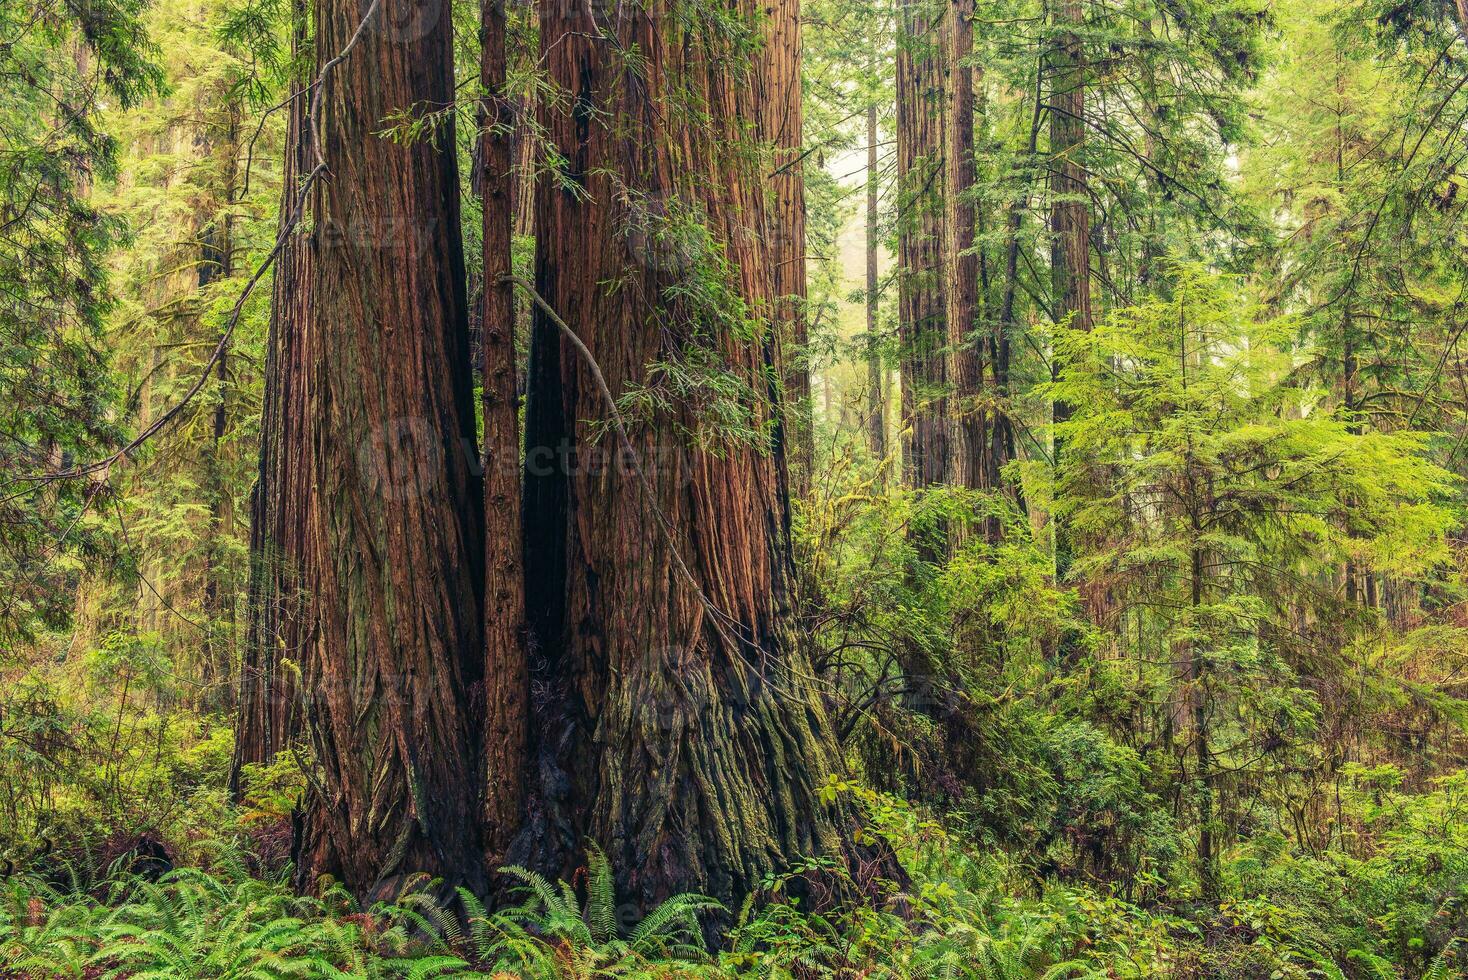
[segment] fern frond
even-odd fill
[[[591,841],[587,845],[586,851],[588,862],[587,899],[586,920],[591,932],[592,939],[596,942],[604,942],[616,936],[615,890],[611,865],[605,854],[595,842]]]
[[[1353,949],[1347,953],[1347,959],[1361,964],[1369,976],[1375,980],[1399,980],[1397,971],[1389,961],[1378,955],[1365,950]]]

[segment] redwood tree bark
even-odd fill
[[[231,792],[239,793],[242,766],[270,762],[300,731],[299,693],[295,673],[281,662],[300,663],[300,603],[299,558],[302,541],[299,505],[290,502],[302,499],[301,467],[286,455],[287,447],[300,447],[301,393],[295,369],[299,334],[309,307],[312,268],[306,239],[299,227],[285,242],[275,262],[265,370],[258,472],[250,497],[249,580],[247,598],[247,620],[240,672],[235,745],[230,777]],[[300,96],[289,105],[279,229],[288,229],[299,195],[301,181],[313,165],[306,120],[308,100]],[[306,40],[305,10],[299,0],[293,4],[293,52],[300,52]]]
[[[952,72],[949,94],[946,161],[947,173],[947,219],[951,254],[947,295],[949,340],[954,359],[954,404],[956,444],[953,455],[953,479],[967,488],[995,487],[985,390],[984,339],[979,332],[979,261],[974,249],[977,223],[975,203],[971,195],[975,184],[974,135],[974,68],[966,63],[973,53],[973,0],[955,0],[948,29]]]
[[[1082,158],[1085,140],[1084,105],[1085,83],[1083,53],[1079,37],[1070,30],[1083,24],[1083,11],[1079,0],[1054,0],[1053,26],[1059,32],[1051,51],[1051,89],[1049,105],[1051,164],[1051,190],[1052,272],[1056,321],[1071,319],[1072,327],[1089,330],[1092,320],[1090,277],[1090,237],[1087,175]]]
[[[898,219],[899,329],[902,418],[910,432],[905,445],[905,480],[916,489],[946,483],[949,477],[948,389],[950,381],[944,266],[947,238],[943,204],[947,56],[942,31],[942,15],[920,1],[903,3],[896,63]],[[929,542],[920,549],[929,560],[937,558],[937,550]]]
[[[297,842],[298,873],[305,884],[327,871],[362,898],[392,895],[408,873],[424,871],[451,885],[482,886],[478,733],[468,694],[483,672],[483,503],[474,461],[474,419],[453,131],[403,143],[377,135],[395,113],[450,104],[454,97],[449,6],[382,0],[382,7],[323,87],[317,124],[328,174],[312,190],[312,285],[290,368],[302,425],[287,432],[286,464],[303,470],[302,493],[286,496],[287,519],[303,526],[302,583],[309,602],[303,656],[307,726],[316,755],[312,786]],[[371,0],[317,0],[314,13],[317,69],[348,46]]]
[[[480,134],[484,165],[483,204],[484,305],[482,320],[485,538],[484,803],[484,841],[489,868],[500,867],[520,822],[526,766],[529,682],[524,641],[524,594],[520,507],[519,440],[514,339],[515,301],[512,282],[511,242],[516,176],[513,167],[517,138],[516,112],[506,93],[506,20],[503,0],[486,0],[481,11],[482,81],[486,94]]]
[[[563,169],[538,185],[537,289],[595,358],[614,397],[650,384],[660,393],[627,420],[634,460],[621,450],[606,398],[589,363],[544,310],[537,311],[532,342],[526,454],[527,601],[539,663],[535,720],[539,779],[522,844],[524,859],[555,871],[574,866],[583,839],[597,840],[613,862],[622,899],[642,908],[675,892],[695,889],[736,904],[766,873],[804,855],[830,855],[841,848],[840,813],[820,800],[820,787],[840,763],[826,715],[791,627],[788,496],[783,441],[764,446],[712,430],[699,406],[662,386],[652,365],[714,360],[749,387],[745,405],[755,427],[777,419],[776,338],[768,326],[775,291],[763,173],[748,150],[741,122],[758,117],[754,97],[768,48],[725,48],[723,36],[698,32],[676,0],[643,4],[541,7],[541,57],[550,81],[570,95],[570,112],[542,106],[542,121]],[[686,287],[716,283],[746,304],[756,327],[699,304]],[[744,0],[732,11],[753,24],[754,3]]]
[[[1049,108],[1051,167],[1051,269],[1055,321],[1068,322],[1073,328],[1089,330],[1092,323],[1090,276],[1090,237],[1087,175],[1082,158],[1085,140],[1084,100],[1085,86],[1083,55],[1080,38],[1069,30],[1082,25],[1083,13],[1079,0],[1054,0],[1053,27],[1058,33],[1050,53],[1051,86]]]
[[[757,104],[762,138],[773,146],[770,212],[769,263],[773,285],[784,388],[784,425],[787,431],[788,455],[794,494],[808,493],[814,450],[810,371],[807,353],[808,333],[804,307],[807,294],[806,255],[806,219],[803,170],[803,108],[800,0],[771,0],[763,8],[765,47]]]

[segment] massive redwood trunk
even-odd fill
[[[905,446],[905,478],[909,486],[920,489],[948,482],[949,476],[948,390],[950,382],[944,266],[947,236],[943,202],[947,57],[940,14],[923,4],[902,4],[896,65],[899,323],[902,418],[910,433]],[[934,561],[942,551],[935,534],[920,542],[920,554]]]
[[[361,897],[392,893],[407,873],[423,871],[453,884],[481,885],[478,730],[468,699],[483,670],[483,503],[474,460],[474,419],[453,131],[403,144],[378,134],[394,114],[450,104],[454,97],[449,6],[382,0],[382,7],[322,89],[318,127],[328,172],[312,191],[311,290],[291,358],[292,399],[303,414],[298,432],[289,429],[283,456],[301,472],[301,494],[286,494],[287,520],[302,523],[301,569],[309,613],[302,638],[306,720],[315,755],[312,785],[297,844],[298,872],[305,883],[328,871]],[[315,48],[318,68],[348,46],[371,0],[316,0]]]
[[[303,493],[299,460],[287,457],[287,447],[301,447],[301,394],[295,370],[299,332],[305,321],[311,289],[311,263],[303,226],[287,238],[274,264],[270,322],[266,356],[258,473],[250,498],[251,523],[247,621],[240,672],[235,747],[230,776],[231,792],[239,793],[242,766],[268,763],[300,733],[300,709],[294,665],[300,665],[300,611],[299,550],[302,542],[299,501]],[[314,164],[306,130],[307,100],[299,97],[289,105],[283,178],[280,231],[288,230],[299,199],[301,182]],[[293,51],[300,52],[306,40],[305,12],[299,0],[293,6]]]
[[[483,204],[484,302],[482,321],[485,539],[484,800],[484,843],[490,868],[500,866],[520,822],[526,767],[529,682],[524,641],[524,593],[520,510],[519,438],[514,339],[515,301],[510,275],[514,190],[518,178],[513,166],[518,134],[515,109],[506,92],[506,20],[503,0],[486,0],[482,9],[482,81],[486,94],[480,137],[484,165]]]
[[[804,310],[807,291],[806,260],[806,218],[804,192],[802,54],[800,30],[800,0],[773,0],[763,8],[765,53],[757,100],[762,139],[774,147],[769,183],[770,195],[768,259],[773,287],[784,384],[784,418],[793,491],[799,496],[808,492],[814,449],[807,323]]]
[[[840,765],[821,701],[790,626],[788,495],[782,442],[759,445],[711,430],[707,411],[670,385],[657,364],[704,371],[711,360],[749,387],[738,399],[761,431],[776,417],[774,287],[763,174],[740,123],[759,116],[752,96],[769,49],[720,49],[719,33],[698,29],[696,10],[657,0],[648,4],[542,6],[542,57],[549,80],[569,93],[570,111],[543,106],[542,120],[564,169],[538,185],[537,288],[597,361],[614,397],[651,386],[651,394],[626,403],[633,458],[623,453],[595,371],[544,309],[537,312],[532,343],[526,455],[527,601],[539,665],[536,714],[539,783],[523,843],[528,860],[556,870],[569,866],[584,838],[597,841],[611,858],[622,899],[643,907],[672,893],[692,888],[735,903],[767,873],[806,855],[832,855],[842,845],[838,813],[820,801],[820,786]],[[727,291],[713,307],[697,299],[711,284]],[[754,25],[752,2],[733,11]]]

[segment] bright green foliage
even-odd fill
[[[1316,760],[1311,740],[1336,712],[1362,710],[1359,700],[1321,699],[1311,680],[1345,672],[1345,651],[1363,625],[1300,636],[1300,618],[1325,623],[1352,614],[1325,584],[1343,566],[1404,581],[1432,581],[1450,566],[1445,537],[1455,520],[1444,504],[1456,488],[1453,476],[1430,461],[1424,435],[1361,429],[1352,415],[1330,409],[1323,392],[1301,381],[1294,368],[1310,359],[1289,319],[1260,322],[1232,282],[1184,266],[1176,271],[1170,297],[1113,313],[1092,332],[1067,334],[1059,348],[1065,367],[1055,395],[1073,406],[1073,417],[1061,427],[1068,449],[1055,503],[1056,514],[1091,544],[1072,570],[1076,579],[1106,583],[1112,614],[1144,642],[1117,651],[1134,666],[1147,697],[1165,710],[1137,717],[1135,734],[1174,748],[1203,821],[1218,821],[1225,836],[1235,833],[1237,814],[1213,812],[1213,799],[1244,777],[1256,788],[1275,784],[1305,760]],[[1190,743],[1205,753],[1190,762],[1185,746]]]
[[[124,149],[117,177],[95,195],[108,209],[131,222],[132,244],[115,264],[117,301],[107,333],[117,375],[129,392],[128,427],[141,427],[176,405],[207,370],[211,381],[174,421],[111,475],[122,499],[99,515],[121,539],[122,575],[91,575],[79,595],[77,633],[88,640],[112,630],[153,633],[173,668],[184,703],[208,710],[226,704],[247,571],[248,496],[255,474],[269,289],[257,289],[243,311],[220,360],[210,362],[247,276],[274,241],[279,195],[281,113],[256,120],[247,98],[267,99],[278,78],[278,53],[252,47],[250,30],[284,30],[279,11],[215,3],[196,13],[188,0],[157,0],[147,18],[173,86],[167,94],[108,119]]]
[[[109,179],[118,164],[116,138],[99,124],[100,106],[108,101],[131,107],[162,85],[163,76],[141,22],[139,0],[106,0],[55,5],[7,4],[0,12],[0,297],[0,571],[0,643],[29,636],[36,627],[61,625],[69,612],[68,587],[75,587],[77,567],[72,558],[104,554],[108,542],[83,522],[88,511],[101,504],[106,487],[91,481],[49,479],[106,452],[118,436],[111,413],[118,391],[101,338],[111,299],[106,259],[128,230],[115,216],[100,212],[88,198],[93,181]]]
[[[468,976],[465,960],[426,950],[411,909],[387,906],[350,914],[339,908],[340,896],[329,895],[323,900],[295,897],[280,885],[248,879],[230,880],[193,870],[170,873],[156,884],[122,874],[105,883],[106,902],[98,902],[85,894],[63,892],[37,879],[11,879],[0,912],[0,959],[7,968],[38,976],[170,978],[213,978],[239,980],[285,977],[345,978]]]
[[[702,918],[724,911],[719,903],[702,895],[684,894],[672,896],[628,928],[614,899],[612,869],[601,850],[592,844],[587,853],[584,905],[571,885],[563,881],[553,884],[541,875],[519,867],[504,868],[501,872],[521,882],[517,890],[527,898],[524,904],[489,915],[473,896],[464,894],[473,944],[480,960],[533,978],[582,977],[653,974],[668,970],[691,976],[704,971],[711,961],[704,950]]]

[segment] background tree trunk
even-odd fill
[[[375,134],[392,114],[454,100],[448,5],[419,8],[409,0],[385,0],[375,19],[323,87],[318,124],[329,174],[313,189],[313,274],[308,313],[290,369],[304,413],[299,439],[285,446],[287,465],[304,470],[306,493],[288,498],[305,530],[301,560],[310,613],[304,661],[308,728],[317,759],[313,785],[297,843],[298,875],[306,882],[328,871],[359,896],[392,895],[404,874],[421,870],[453,884],[482,885],[477,735],[467,696],[483,671],[483,500],[474,470],[474,420],[453,130],[403,144]],[[315,42],[317,67],[345,48],[369,6],[368,0],[317,0]]]
[[[948,113],[946,164],[947,168],[946,217],[950,239],[948,330],[954,361],[954,396],[956,445],[954,449],[953,478],[968,488],[987,488],[993,485],[984,386],[983,338],[979,333],[979,256],[973,250],[976,236],[976,209],[972,194],[975,185],[974,132],[974,68],[966,62],[973,53],[972,0],[959,0],[952,6],[949,30],[952,72]]]
[[[234,504],[225,455],[231,403],[228,349],[220,353],[214,371],[220,395],[214,410],[209,448],[204,458],[205,489],[210,512],[206,542],[203,609],[208,618],[204,678],[206,684],[217,683],[217,692],[211,701],[226,708],[234,708],[233,668],[235,663],[234,622],[237,577],[230,558]],[[216,212],[207,214],[199,231],[198,285],[201,290],[233,274],[233,219],[238,173],[240,110],[238,99],[232,96],[225,101],[223,126],[208,127],[195,140],[203,157],[216,156],[221,177],[220,197],[210,203]]]
[[[1055,323],[1087,331],[1092,327],[1089,208],[1086,172],[1082,158],[1085,136],[1085,73],[1081,40],[1070,29],[1082,25],[1084,16],[1080,0],[1052,0],[1052,27],[1057,33],[1050,52],[1051,85],[1049,104],[1051,167],[1051,255],[1052,299]],[[1062,522],[1055,523],[1055,556],[1057,580],[1064,580],[1073,559],[1074,544]],[[1069,406],[1057,401],[1053,407],[1054,422],[1061,423],[1070,418]],[[1062,438],[1054,437],[1053,452],[1057,467],[1063,452]],[[1059,377],[1060,361],[1052,352],[1052,377]]]
[[[1080,38],[1067,30],[1083,25],[1083,9],[1078,0],[1053,0],[1054,29],[1059,32],[1051,51],[1051,94],[1049,108],[1052,207],[1051,212],[1053,300],[1057,322],[1070,318],[1072,327],[1088,331],[1092,323],[1090,276],[1090,231],[1087,174],[1082,157],[1085,143],[1085,69]]]
[[[537,704],[540,785],[521,844],[527,860],[555,871],[573,867],[584,839],[599,841],[612,861],[622,899],[642,907],[691,888],[736,904],[767,873],[801,856],[837,854],[842,842],[837,811],[820,800],[820,785],[841,766],[821,701],[791,627],[788,494],[782,441],[765,448],[711,431],[696,407],[676,395],[632,419],[628,434],[637,462],[626,457],[609,425],[610,411],[588,364],[543,309],[536,314],[527,420],[527,598],[546,697]],[[595,8],[542,7],[542,52],[547,75],[572,96],[572,112],[543,110],[543,122],[565,169],[538,187],[537,288],[596,358],[614,396],[653,381],[648,365],[710,356],[750,386],[753,424],[764,426],[778,409],[766,380],[777,365],[776,340],[676,294],[676,288],[717,278],[760,316],[768,316],[775,293],[764,179],[744,146],[740,120],[756,117],[755,86],[727,60],[747,61],[747,51],[705,47],[674,5],[623,6],[603,20]],[[615,51],[641,51],[645,66],[630,69]],[[755,48],[754,80],[763,76],[768,50]],[[689,431],[714,439],[716,452],[694,444]],[[685,98],[697,103],[703,121],[687,111]]]
[[[762,139],[773,145],[768,259],[773,285],[784,393],[783,424],[787,430],[788,460],[793,493],[801,497],[809,492],[814,449],[810,368],[807,351],[808,327],[804,309],[807,292],[806,259],[806,217],[804,189],[802,55],[800,31],[800,0],[772,0],[764,9],[765,46],[761,91],[757,100]]]
[[[949,475],[948,402],[948,338],[944,264],[947,240],[942,196],[945,173],[943,156],[947,61],[940,16],[918,3],[903,3],[896,63],[898,219],[899,329],[903,425],[910,430],[905,447],[905,480],[916,489],[946,483]],[[937,550],[930,541],[919,548],[929,561],[937,557]]]
[[[869,447],[879,466],[879,473],[885,479],[887,468],[887,400],[885,380],[886,367],[879,346],[879,164],[878,143],[879,139],[878,108],[874,102],[867,110],[867,163],[865,233],[866,328],[867,332],[868,404],[867,428]]]

